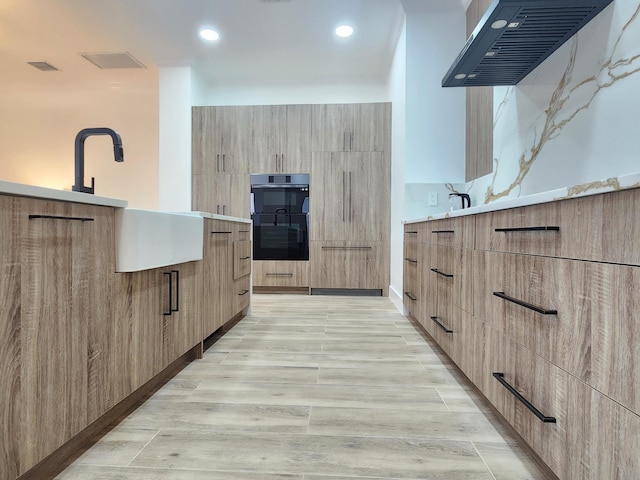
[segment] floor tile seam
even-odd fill
[[[442,394],[438,388],[439,387],[434,387],[435,390],[438,395],[447,409],[447,411],[453,411],[449,406],[446,401]]]
[[[470,442],[472,443],[474,449],[477,453],[486,467],[490,474],[493,480],[497,480],[492,470],[481,453],[478,449],[474,441]]]
[[[134,457],[133,459],[128,462],[127,466],[131,466],[131,465],[142,453],[151,443],[155,438],[157,438],[161,431],[161,429],[156,429],[156,433],[152,436],[152,438],[148,440],[145,444],[138,452]]]

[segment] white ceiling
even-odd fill
[[[214,84],[229,83],[269,84],[385,82],[402,21],[403,11],[425,13],[446,10],[462,10],[469,0],[139,0],[1,0],[0,8],[0,86],[58,82],[72,88],[90,80],[110,82],[116,84],[144,75],[143,71],[101,70],[80,56],[80,52],[129,52],[147,67],[146,74],[154,73],[156,67],[190,65],[207,82]],[[218,43],[206,45],[197,36],[198,28],[205,25],[212,26],[222,35]],[[341,22],[350,22],[355,28],[355,34],[350,39],[337,39],[332,30]],[[62,72],[41,72],[28,65],[27,61],[46,61],[59,68]]]

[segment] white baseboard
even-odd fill
[[[403,301],[403,295],[395,290],[393,286],[389,286],[389,297],[394,304],[398,310],[402,315],[407,316],[407,313],[404,306]]]

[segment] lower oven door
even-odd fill
[[[309,260],[308,214],[291,214],[279,213],[277,214],[252,214],[253,226],[253,260]]]

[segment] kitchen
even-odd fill
[[[228,85],[210,94],[211,104],[239,104],[391,102],[393,106],[391,194],[390,298],[402,309],[403,220],[424,218],[442,212],[450,189],[469,192],[473,205],[575,186],[594,191],[630,187],[637,184],[637,144],[632,114],[638,109],[634,81],[637,68],[636,2],[618,0],[517,87],[494,87],[493,164],[487,174],[465,184],[465,90],[439,88],[442,76],[461,48],[465,22],[463,8],[450,2],[403,2],[407,20],[395,48],[395,55],[377,85],[359,83],[351,79],[341,86],[321,85],[259,89],[254,85],[244,88]],[[77,78],[69,81],[70,88],[61,93],[41,79],[39,88],[21,96],[16,92],[18,80],[9,75],[10,87],[3,89],[3,180],[61,188],[70,186],[73,176],[70,143],[77,131],[96,121],[109,126],[124,123],[125,158],[147,159],[115,165],[99,145],[90,160],[99,195],[128,199],[130,206],[171,211],[191,210],[190,154],[191,150],[191,106],[202,104],[198,96],[204,94],[196,73],[188,68],[167,66],[140,72],[127,71],[118,79],[100,85],[99,95],[87,91]],[[64,22],[64,15],[40,6],[31,13]],[[105,51],[98,39],[94,45],[72,47],[74,57],[79,49]],[[157,75],[160,82],[150,87],[137,74]],[[108,28],[99,24],[94,28],[96,39],[108,37]],[[117,82],[130,82],[139,88],[117,95],[123,86]],[[51,128],[54,123],[66,123],[65,114],[70,118],[62,133]],[[438,44],[439,48],[425,58],[425,45]],[[139,127],[156,123],[159,114],[159,131]],[[106,11],[115,19],[125,21],[122,13]],[[24,42],[42,43],[43,38],[37,36]],[[435,206],[428,205],[435,192]],[[105,112],[96,118],[95,110]]]

